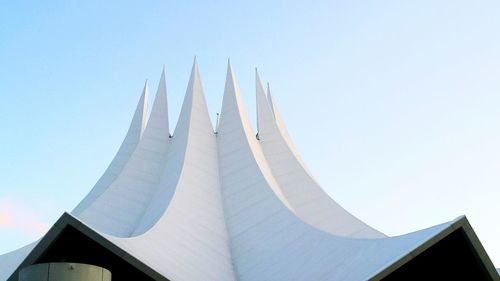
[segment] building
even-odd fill
[[[165,76],[163,71],[149,119],[147,115],[148,88],[145,86],[126,137],[110,165],[91,191],[72,212],[64,214],[42,239],[16,251],[0,256],[0,280],[35,280],[36,276],[64,273],[56,265],[65,265],[78,276],[78,268],[94,264],[103,280],[107,280],[110,271],[112,280],[160,280],[183,281],[212,280],[397,280],[500,280],[497,272],[466,218],[462,216],[445,223],[401,236],[389,237],[353,216],[328,196],[310,174],[293,145],[268,87],[266,95],[257,74],[256,81],[258,133],[253,132],[242,102],[236,80],[229,64],[221,113],[214,130],[210,120],[197,67],[195,61],[177,125],[172,136],[169,129]]]

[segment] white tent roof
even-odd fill
[[[77,221],[101,239],[118,247],[164,278],[177,281],[216,280],[358,280],[382,278],[450,233],[458,229],[465,231],[478,252],[485,252],[464,217],[439,225],[402,236],[388,237],[350,214],[325,193],[311,175],[294,147],[269,91],[266,96],[257,74],[257,97],[258,139],[252,129],[243,105],[235,77],[229,64],[220,119],[216,133],[212,128],[197,67],[195,61],[178,122],[172,137],[169,132],[165,79],[163,71],[150,117],[146,123],[148,90],[146,85],[126,137],[113,161],[91,191],[62,223],[71,220]],[[35,252],[39,252],[45,246],[34,243],[0,257],[0,280],[7,280],[20,265],[27,263]],[[485,253],[480,256],[493,275],[493,266]]]

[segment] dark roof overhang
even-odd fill
[[[111,271],[115,281],[140,280],[168,281],[168,279],[127,252],[96,231],[83,223],[69,213],[64,213],[17,268],[7,281],[17,281],[19,272],[23,268],[33,264],[49,262],[70,262],[91,264],[103,267]]]

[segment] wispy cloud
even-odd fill
[[[36,212],[20,202],[7,198],[0,198],[0,229],[7,228],[17,230],[36,238],[44,234],[48,230],[49,226],[47,223],[42,220]]]

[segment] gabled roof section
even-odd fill
[[[461,216],[455,220],[445,229],[432,237],[414,249],[406,253],[394,263],[388,265],[370,278],[370,280],[385,280],[389,281],[398,280],[491,280],[500,280],[500,277],[481,243],[470,224],[465,216]]]
[[[109,240],[68,213],[64,213],[48,232],[37,244],[34,248],[9,278],[8,281],[17,281],[19,272],[24,267],[37,263],[60,261],[69,262],[78,262],[96,265],[112,270],[113,280],[120,281],[131,280],[126,277],[136,277],[141,278],[136,280],[144,280],[167,281],[167,279],[130,254],[114,244]]]

